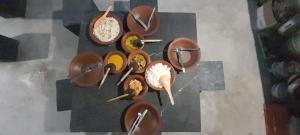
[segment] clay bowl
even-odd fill
[[[170,63],[167,62],[163,60],[156,60],[158,61],[154,61],[148,64],[148,65],[145,72],[145,79],[149,87],[153,89],[154,90],[160,90],[158,91],[166,90],[162,87],[163,88],[156,87],[150,84],[148,79],[147,78],[147,70],[148,70],[154,65],[158,63],[162,63],[164,65],[168,65],[166,66],[170,67],[171,77],[171,87],[175,82],[176,76],[176,72]]]
[[[144,73],[145,70],[148,64],[151,62],[150,57],[148,53],[142,50],[137,50],[133,51],[133,52],[129,54],[128,59],[128,63],[129,65],[132,61],[133,63],[133,57],[138,54],[142,55],[146,60],[146,64],[144,68],[135,72],[136,73]]]
[[[121,44],[122,47],[125,52],[130,53],[135,50],[129,50],[126,46],[126,41],[129,36],[133,36],[134,35],[138,37],[138,39],[142,39],[140,40],[144,39],[143,36],[142,36],[139,34],[135,32],[129,32],[127,33],[122,37]],[[143,47],[135,49],[136,50],[144,48]]]
[[[143,36],[148,36],[152,35],[156,32],[158,31],[160,24],[160,18],[157,11],[155,11],[154,15],[150,24],[150,28],[146,31],[145,30],[134,18],[131,14],[128,14],[127,17],[127,25],[130,31],[139,33],[140,34]],[[140,15],[140,19],[147,25],[147,23],[153,9],[153,8],[148,6],[142,5],[144,6],[138,6],[132,9],[132,12],[136,14]]]
[[[124,91],[127,91],[129,87],[129,83],[130,81],[135,79],[141,82],[142,83],[143,89],[139,94],[139,95],[132,97],[133,100],[139,100],[143,98],[147,94],[148,90],[148,86],[146,82],[145,81],[144,77],[140,75],[132,75],[128,76],[126,80],[125,79],[123,87]]]
[[[141,122],[138,129],[136,130],[135,135],[151,135],[159,133],[161,128],[161,120],[159,112],[155,106],[149,103],[143,102],[138,102],[136,103],[135,103],[129,107],[125,114],[124,120],[125,126],[126,131],[128,132],[133,124],[138,115],[137,116],[138,112],[140,112],[142,113],[146,108],[148,111],[144,118]]]
[[[120,73],[126,68],[127,64],[127,59],[125,55],[126,54],[121,53],[123,52],[117,51],[113,51],[109,53],[108,53],[105,58],[104,61],[105,65],[110,63],[108,63],[108,58],[113,55],[118,55],[122,57],[123,61],[123,65],[120,70],[116,70],[113,72],[111,73],[115,74],[119,74]]]
[[[93,30],[95,22],[104,14],[103,13],[99,14],[100,15],[94,17],[90,23],[89,26],[89,34],[92,40],[96,43],[100,45],[109,45],[115,42],[122,36],[123,32],[123,26],[122,22],[119,17],[111,13],[108,13],[107,17],[112,17],[118,21],[120,29],[120,31],[117,37],[116,36],[113,40],[106,42],[100,40],[93,34]]]
[[[95,53],[81,53],[74,57],[69,66],[69,75],[70,77],[74,76],[79,73],[82,68],[96,63],[99,62],[103,64],[103,61],[101,57]],[[81,87],[92,87],[97,86],[98,82],[102,79],[103,75],[103,68],[99,68],[95,70],[84,74],[79,78],[73,81],[75,84]]]
[[[181,70],[182,70],[182,68],[179,63],[177,55],[175,51],[173,51],[173,49],[178,48],[199,48],[199,47],[196,42],[188,38],[176,38],[176,39],[172,41],[168,48],[167,54],[168,52],[168,58],[170,62],[176,69]],[[182,58],[183,64],[186,70],[187,71],[191,71],[195,69],[197,67],[201,57],[201,52],[199,51],[182,51]]]

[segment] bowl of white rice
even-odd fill
[[[154,90],[165,90],[161,84],[160,85],[159,80],[160,76],[165,74],[171,77],[171,78],[170,82],[171,86],[175,83],[176,76],[176,72],[172,66],[171,64],[166,61],[162,60],[157,60],[150,63],[149,64],[146,69],[145,74],[145,78],[146,82],[149,86],[151,88]]]
[[[89,34],[92,40],[98,44],[101,45],[108,45],[112,44],[118,40],[121,36],[123,32],[123,26],[121,21],[119,17],[113,14],[109,13],[106,17],[105,19],[98,27],[94,27],[95,22],[104,14],[101,14],[93,18],[94,19],[90,22],[89,29]]]

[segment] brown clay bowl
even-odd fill
[[[188,38],[176,38],[176,39],[172,41],[168,48],[168,58],[170,62],[176,69],[181,70],[182,70],[182,68],[179,63],[177,55],[175,51],[173,51],[173,49],[178,48],[199,48],[199,47],[196,42]],[[182,51],[182,58],[183,64],[186,70],[187,71],[191,71],[195,69],[197,67],[201,57],[201,52],[199,51]]]
[[[130,31],[139,33],[140,34],[143,36],[148,36],[152,35],[156,32],[158,31],[160,24],[160,18],[157,11],[155,11],[154,15],[150,24],[150,28],[146,31],[144,29],[134,18],[131,14],[128,14],[127,17],[127,25]],[[138,6],[132,9],[132,12],[136,14],[140,15],[140,19],[147,25],[147,23],[153,9],[152,7],[143,5],[142,6]]]
[[[166,89],[162,88],[156,87],[152,85],[151,85],[147,78],[147,70],[148,70],[154,65],[158,63],[162,63],[164,65],[168,65],[166,66],[170,67],[171,77],[171,86],[175,83],[176,77],[176,72],[170,63],[167,62],[163,60],[156,60],[158,61],[154,61],[148,64],[148,65],[145,72],[145,79],[149,87],[153,89],[153,90],[157,90],[161,91]]]
[[[141,122],[138,129],[136,130],[135,135],[151,135],[159,133],[161,128],[161,120],[159,112],[157,108],[152,104],[144,102],[138,102],[136,103],[135,103],[129,107],[125,114],[124,120],[125,126],[126,131],[128,132],[133,124],[138,115],[137,116],[138,112],[140,112],[142,113],[146,108],[148,111],[144,118]]]
[[[123,26],[122,22],[119,17],[111,13],[108,13],[107,17],[112,17],[118,21],[120,29],[120,31],[117,37],[116,36],[113,40],[106,42],[100,40],[93,34],[93,30],[95,22],[104,14],[102,13],[100,14],[99,15],[94,17],[90,23],[89,26],[89,34],[92,40],[96,43],[100,45],[109,45],[117,41],[122,35],[124,30],[123,31]]]
[[[126,46],[126,41],[129,36],[133,36],[134,35],[138,37],[138,38],[142,40],[143,39],[145,38],[139,34],[135,32],[129,32],[127,33],[122,37],[121,44],[122,47],[125,52],[130,53],[135,50],[129,50]],[[144,48],[143,47],[135,49],[136,50]]]
[[[126,80],[125,79],[123,87],[124,91],[127,91],[129,87],[129,83],[130,81],[135,79],[141,82],[142,83],[143,89],[139,94],[139,95],[132,97],[133,100],[139,100],[143,98],[147,94],[148,90],[148,86],[146,82],[145,81],[144,77],[140,75],[132,75],[128,76]]]
[[[122,69],[116,70],[113,72],[111,73],[118,74],[120,73],[126,68],[127,64],[127,59],[125,55],[126,54],[121,53],[123,52],[117,51],[113,51],[109,53],[108,53],[105,58],[104,61],[105,65],[110,63],[108,63],[108,58],[113,55],[118,55],[122,57],[123,61],[123,66],[120,68]]]
[[[128,59],[128,63],[129,65],[132,61],[133,63],[133,57],[138,54],[142,55],[145,59],[146,60],[146,64],[144,68],[135,72],[136,73],[143,73],[145,70],[148,64],[151,62],[150,57],[148,53],[142,50],[137,50],[133,51],[133,52],[129,54]]]
[[[79,73],[81,69],[85,67],[96,63],[99,62],[103,64],[103,61],[101,57],[95,53],[81,53],[74,57],[69,66],[69,75],[70,77],[74,76]],[[103,68],[99,68],[95,70],[84,74],[82,76],[75,80],[72,81],[77,85],[81,87],[92,87],[97,86],[98,82],[102,79],[103,75]]]

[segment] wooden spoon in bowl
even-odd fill
[[[110,5],[103,15],[94,23],[94,28],[98,27],[106,18],[107,15],[112,8],[112,6]]]
[[[171,80],[170,76],[166,75],[161,75],[159,80],[160,84],[164,87],[168,95],[172,105],[176,104],[174,102],[174,101],[171,91],[171,85],[170,80]]]

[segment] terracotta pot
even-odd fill
[[[164,65],[168,65],[166,66],[170,67],[171,79],[171,83],[170,81],[171,86],[175,83],[176,77],[176,72],[170,63],[167,62],[163,60],[156,60],[158,61],[154,61],[148,64],[148,65],[145,72],[145,79],[149,87],[153,89],[153,90],[157,90],[161,91],[166,89],[162,88],[164,87],[160,88],[156,87],[150,84],[150,83],[147,78],[147,70],[148,70],[154,65],[158,63],[162,63]]]
[[[140,34],[143,36],[148,36],[152,35],[156,32],[158,31],[160,24],[160,18],[157,11],[155,11],[154,15],[150,24],[151,24],[149,29],[146,32],[145,30],[134,18],[131,14],[128,14],[127,17],[127,25],[130,31],[139,33]],[[148,20],[152,12],[153,8],[148,6],[142,5],[144,6],[139,6],[132,9],[132,12],[136,14],[140,15],[140,19],[147,25]]]
[[[121,69],[117,71],[116,69],[114,72],[111,73],[117,74],[122,73],[122,70],[123,72],[127,65],[127,59],[125,55],[126,54],[121,53],[123,52],[117,51],[111,51],[113,52],[108,53],[105,58],[104,61],[105,65],[108,64],[108,58],[113,55],[118,55],[122,57],[123,61],[123,65]]]
[[[134,73],[143,73],[146,69],[147,66],[151,61],[148,53],[144,51],[140,50],[135,50],[137,51],[134,51],[131,53],[130,54],[128,57],[128,63],[129,65],[132,61],[133,63],[133,56],[137,55],[138,54],[142,55],[142,57],[143,55],[146,61],[146,64],[144,68],[142,70],[138,70]]]
[[[94,17],[90,23],[89,26],[89,34],[92,40],[93,41],[98,44],[101,45],[108,45],[112,44],[118,40],[122,35],[124,30],[123,31],[123,26],[122,22],[119,17],[111,13],[108,13],[107,17],[112,17],[118,21],[120,29],[120,31],[117,37],[112,40],[113,41],[105,42],[100,40],[93,34],[93,30],[95,22],[104,14],[102,13],[100,14],[99,15]]]
[[[135,103],[129,107],[125,114],[124,120],[125,126],[126,131],[128,132],[133,124],[133,123],[137,117],[138,112],[143,112],[146,108],[148,111],[144,118],[140,124],[138,129],[136,130],[135,135],[152,135],[157,134],[160,132],[161,126],[161,120],[159,112],[156,107],[152,104],[144,102],[139,102]]]
[[[179,63],[177,53],[172,49],[179,48],[194,48],[196,49],[200,47],[192,40],[188,38],[176,38],[176,39],[172,41],[168,48],[168,58],[170,62],[176,69],[181,70],[183,69]],[[201,52],[199,51],[181,51],[182,55],[181,54],[182,58],[183,64],[186,70],[187,71],[191,71],[195,69],[198,65],[201,57]]]
[[[145,97],[148,91],[148,86],[146,82],[145,81],[144,77],[140,75],[129,75],[125,81],[124,82],[123,87],[124,91],[127,91],[129,87],[129,83],[130,81],[135,79],[141,82],[143,87],[143,90],[139,93],[140,94],[131,98],[134,100],[139,100],[144,98],[142,97]]]
[[[128,32],[124,35],[123,36],[121,41],[121,45],[124,51],[128,53],[130,53],[135,50],[129,50],[128,49],[126,46],[126,40],[129,36],[133,36],[134,35],[138,37],[138,39],[142,39],[141,40],[145,38],[139,34],[135,32]],[[141,49],[144,47],[140,47],[142,48],[137,48],[136,50]]]
[[[80,72],[82,68],[89,66],[98,62],[102,63],[102,67],[100,68],[95,69],[95,70],[84,74],[80,77],[73,81],[75,84],[81,87],[92,87],[97,86],[98,82],[102,79],[104,73],[103,68],[103,64],[104,66],[103,61],[101,57],[95,53],[81,53],[74,57],[69,66],[69,76],[72,77],[79,73]]]

